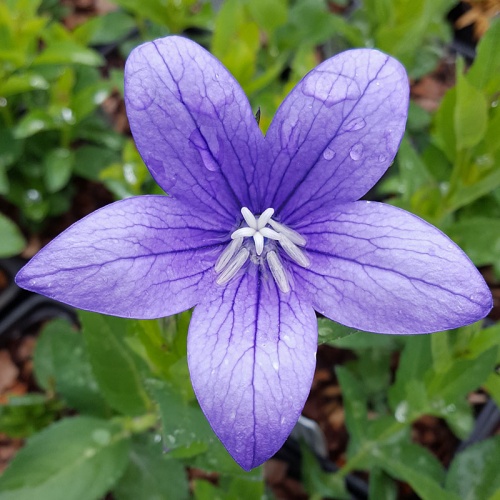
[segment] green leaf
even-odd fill
[[[65,64],[78,64],[92,66],[101,66],[104,62],[103,58],[95,51],[69,40],[64,40],[62,41],[57,41],[49,46],[38,56],[34,60],[32,64],[35,66],[50,64],[64,65]]]
[[[457,495],[462,500],[487,500],[492,498],[494,494],[498,495],[500,491],[500,475],[498,472],[498,465],[500,462],[500,435],[472,445],[462,452],[456,455],[450,466],[448,474],[446,478],[446,488]]]
[[[10,257],[18,254],[26,247],[26,241],[19,229],[9,218],[0,213],[0,258]]]
[[[318,318],[318,344],[328,343],[339,347],[343,347],[341,345],[337,345],[337,341],[340,341],[345,338],[358,333],[360,331],[343,325],[339,323],[334,322],[326,318]]]
[[[57,148],[48,152],[44,159],[44,181],[49,193],[54,193],[65,187],[68,183],[71,177],[75,160],[75,156],[73,152],[65,148]]]
[[[89,180],[98,180],[101,172],[108,166],[113,163],[118,161],[120,157],[118,153],[108,148],[104,147],[89,145],[83,145],[75,151],[75,156],[74,173]]]
[[[478,144],[484,136],[487,128],[488,118],[488,103],[484,94],[474,86],[470,84],[466,76],[459,73],[457,77],[456,92],[456,106],[454,114],[454,127],[456,138],[456,146],[458,150],[470,148]]]
[[[91,113],[106,100],[106,98],[110,95],[112,88],[110,83],[106,81],[100,81],[86,87],[74,95],[72,99],[72,108],[74,112],[76,122],[80,121]]]
[[[45,90],[49,88],[49,84],[43,76],[37,73],[31,72],[27,72],[17,75],[13,75],[6,79],[4,82],[0,83],[0,96],[5,97],[34,90]]]
[[[147,412],[152,405],[143,384],[141,369],[143,369],[141,361],[135,353],[125,344],[124,339],[128,326],[129,320],[81,311],[79,315],[82,325],[84,338],[93,372],[99,385],[100,389],[106,400],[113,408],[122,413],[130,415],[139,415]]]
[[[472,360],[456,360],[446,372],[436,373],[426,381],[428,389],[429,396],[434,399],[435,404],[442,402],[443,405],[453,404],[457,400],[464,397],[470,392],[481,386],[493,371],[496,363],[497,355],[497,347],[493,347]]]
[[[446,229],[447,234],[467,253],[476,266],[481,266],[495,264],[500,265],[500,220],[492,217],[471,217],[454,223]]]
[[[41,109],[35,109],[35,110],[28,112],[18,123],[14,130],[14,138],[19,139],[30,137],[39,132],[57,128],[57,124],[53,117],[45,111]]]
[[[105,403],[100,392],[90,364],[82,335],[78,332],[65,320],[57,319],[47,324],[42,331],[37,342],[34,353],[34,373],[38,384],[48,392],[54,391],[62,397],[70,407],[82,412],[98,416],[103,416],[109,413],[109,408]]]
[[[10,396],[7,402],[0,405],[0,432],[14,438],[24,438],[34,433],[39,431],[54,421],[61,408],[60,402],[49,398],[41,394],[28,394],[21,396]]]
[[[148,436],[139,436],[133,440],[129,455],[129,463],[121,479],[113,490],[114,497],[118,500],[136,500],[140,499],[157,500],[186,500],[189,496],[189,488],[185,470],[183,464],[164,454],[160,443],[156,443]]]
[[[8,128],[0,128],[0,170],[10,166],[19,159],[23,151],[23,145],[24,141],[15,138],[12,129]],[[1,192],[1,194],[7,194]]]
[[[267,0],[253,0],[247,3],[247,6],[251,14],[254,19],[262,29],[268,32],[270,36],[277,28],[285,23],[287,19],[287,0],[275,0],[271,2]]]
[[[253,473],[243,476],[226,475],[222,476],[219,482],[220,486],[220,489],[224,491],[224,497],[228,500],[246,500],[265,499],[265,491],[262,471],[262,467],[257,469],[257,474]],[[212,496],[210,500],[214,500]]]
[[[423,186],[432,182],[433,178],[428,171],[425,164],[410,143],[408,139],[404,137],[401,143],[397,156],[397,161],[399,168],[401,184],[402,184],[402,193],[405,200],[409,201],[414,193]]]
[[[492,23],[478,44],[476,56],[474,62],[467,75],[469,82],[477,88],[485,91],[490,94],[497,92],[500,85],[500,52],[498,48],[500,45],[500,19],[493,19]]]
[[[442,488],[441,484],[444,478],[444,471],[440,462],[426,449],[420,446],[413,444],[404,444],[404,445],[384,447],[377,449],[376,455],[378,459],[377,464],[395,478],[408,482],[418,495],[424,500],[461,500],[455,494],[446,491]]]
[[[398,495],[398,488],[396,482],[380,468],[375,467],[374,469],[370,471],[369,494],[369,500],[396,500]]]
[[[128,14],[122,10],[118,10],[97,16],[91,18],[82,25],[78,26],[73,32],[73,35],[80,43],[93,46],[110,44],[114,42],[119,41],[127,36],[136,26],[134,19]]]
[[[395,381],[389,392],[389,401],[392,409],[395,411],[397,419],[402,422],[413,419],[414,415],[418,415],[428,409],[428,400],[425,385],[424,387],[423,376],[432,367],[432,359],[430,341],[429,335],[416,335],[418,336],[406,337],[404,340],[406,345],[401,355]]]
[[[349,442],[348,455],[351,456],[359,449],[366,438],[367,424],[368,420],[367,415],[366,396],[361,382],[346,368],[342,366],[337,366],[335,370],[342,390],[342,395],[345,414],[345,420],[346,426],[349,432],[350,441]]]
[[[28,440],[27,444],[17,454],[0,479],[0,500],[96,500],[102,497],[114,484],[122,474],[127,463],[129,441],[121,428],[107,421],[86,417],[75,417],[59,421]]]
[[[199,407],[183,398],[171,384],[158,380],[148,380],[148,386],[158,406],[162,422],[162,431],[164,438],[164,446],[170,450],[170,455],[174,458],[189,458],[191,466],[210,471],[215,471],[222,473],[236,474],[243,477],[254,477],[259,473],[258,469],[246,474],[230,456],[213,432]]]
[[[301,474],[304,487],[311,498],[334,498],[340,500],[349,500],[351,497],[346,489],[344,479],[335,474],[324,472],[321,467],[316,457],[305,444],[301,444],[302,464],[302,469]]]
[[[442,100],[434,118],[434,138],[437,144],[445,154],[448,159],[451,163],[455,163],[457,144],[455,129],[455,115],[457,96],[457,89],[454,87],[447,91]]]

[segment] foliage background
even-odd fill
[[[454,0],[365,0],[354,3],[343,0],[227,0],[216,2],[193,0],[114,0],[101,4],[39,0],[6,0],[0,4],[0,195],[0,256],[32,255],[38,246],[98,204],[138,194],[158,192],[131,139],[123,112],[123,63],[130,50],[141,42],[179,32],[204,45],[225,64],[244,88],[265,132],[280,102],[303,75],[327,57],[351,47],[376,47],[396,57],[405,65],[412,81],[412,100],[407,132],[393,167],[369,196],[405,208],[436,225],[462,246],[494,287],[500,271],[500,20],[487,19],[473,63],[452,49],[452,27],[446,17],[455,4]],[[260,469],[245,473],[235,464],[213,434],[196,403],[186,367],[186,338],[190,312],[157,321],[132,321],[79,312],[80,334],[71,323],[60,319],[44,325],[35,348],[33,371],[39,391],[11,398],[0,407],[0,432],[28,440],[0,478],[0,499],[99,499],[109,492],[117,499],[240,499],[273,498]],[[302,486],[312,498],[349,498],[344,481],[355,471],[367,471],[370,499],[411,498],[412,491],[424,499],[500,499],[500,438],[496,436],[458,450],[450,463],[443,463],[427,448],[413,439],[415,426],[425,415],[440,418],[459,442],[474,433],[476,410],[467,396],[475,391],[500,406],[500,326],[489,322],[427,336],[390,337],[351,330],[319,318],[320,342],[347,352],[344,363],[331,368],[341,388],[345,427],[350,435],[347,448],[333,458],[340,470],[326,473],[311,452],[303,448]],[[440,91],[431,101],[421,98],[422,85],[440,80]],[[81,192],[103,194],[82,207]]]

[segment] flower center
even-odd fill
[[[249,259],[256,264],[265,266],[266,262],[276,283],[281,290],[286,293],[290,291],[290,286],[288,277],[280,255],[281,250],[285,252],[289,258],[302,267],[309,267],[310,261],[300,247],[304,247],[306,243],[305,238],[295,231],[272,219],[274,208],[268,208],[257,218],[246,206],[240,210],[245,223],[231,234],[231,242],[219,257],[215,265],[215,270],[218,275],[217,283],[221,285],[230,281]]]

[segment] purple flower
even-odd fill
[[[174,314],[195,306],[188,337],[188,362],[196,396],[213,429],[236,461],[246,470],[259,465],[278,450],[296,423],[307,397],[314,372],[317,335],[315,310],[331,319],[362,330],[397,334],[424,333],[463,326],[484,317],[492,307],[492,297],[483,279],[464,253],[440,231],[405,211],[384,204],[358,201],[376,182],[392,162],[404,131],[408,105],[408,80],[400,63],[379,51],[364,49],[345,52],[324,62],[304,78],[281,105],[265,137],[261,133],[243,91],[219,61],[192,41],[172,36],[136,48],[127,61],[125,77],[126,104],[132,132],[138,148],[153,177],[170,196],[141,196],[113,203],[75,224],[44,248],[17,276],[18,285],[80,308],[123,317],[156,318]]]

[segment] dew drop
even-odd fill
[[[387,156],[383,154],[380,154],[378,157],[378,161],[381,163],[385,162],[387,160]]]
[[[396,408],[395,413],[395,417],[398,422],[403,423],[407,421],[409,410],[409,405],[407,401],[402,401]]]
[[[279,369],[279,363],[276,361],[272,363],[272,365],[275,371],[278,371]]]
[[[328,161],[332,160],[334,157],[336,153],[331,149],[330,148],[326,148],[323,153],[323,158]]]
[[[363,151],[363,145],[360,143],[356,143],[350,150],[350,155],[351,159],[355,161],[359,161],[361,159]]]
[[[356,117],[348,122],[345,127],[347,131],[356,131],[360,130],[365,127],[366,123],[364,119],[360,117]]]
[[[205,150],[199,150],[204,166],[210,171],[214,172],[218,169],[218,165],[209,151]]]
[[[109,431],[105,429],[95,429],[97,430],[93,431],[91,436],[93,440],[97,443],[101,445],[106,445],[110,443],[111,439],[111,435]]]

